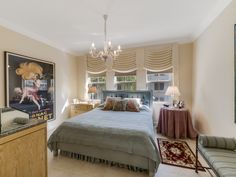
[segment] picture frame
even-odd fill
[[[55,63],[39,59],[10,52],[6,51],[4,52],[5,60],[5,102],[6,106],[28,113],[30,118],[49,120],[54,120],[56,116],[56,100],[55,80]]]

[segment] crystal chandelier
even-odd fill
[[[122,51],[120,45],[118,45],[117,50],[113,50],[112,47],[111,41],[107,41],[107,37],[106,24],[108,16],[108,15],[104,14],[106,15],[103,15],[104,21],[104,34],[105,38],[104,42],[104,46],[103,50],[99,51],[96,48],[94,43],[93,42],[90,49],[90,53],[91,57],[100,59],[104,61],[105,61],[109,58],[114,59],[119,56],[120,52]]]

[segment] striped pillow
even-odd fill
[[[125,100],[117,100],[114,102],[113,109],[111,110],[116,111],[126,111],[126,107],[127,101]]]
[[[212,136],[200,135],[199,138],[199,142],[203,147],[214,148],[218,148],[230,150],[236,150],[236,142],[235,138],[231,138],[219,137]]]

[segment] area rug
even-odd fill
[[[161,139],[157,138],[158,142],[159,150],[161,158],[162,163],[165,164],[191,169],[195,169],[195,163],[196,159],[194,154],[191,150],[187,143],[183,141],[170,140],[166,139]],[[198,162],[198,170],[205,171],[199,161]]]

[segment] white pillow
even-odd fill
[[[143,111],[151,112],[151,109],[146,105],[141,105],[140,108],[140,110],[145,110]]]

